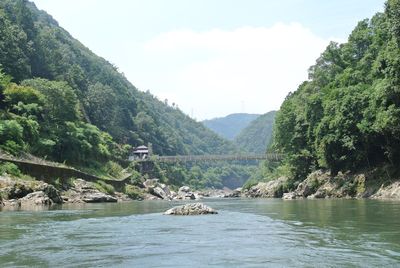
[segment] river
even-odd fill
[[[49,210],[25,211],[0,211],[0,267],[194,267],[400,267],[400,202],[364,200],[300,200],[286,201],[280,200],[216,199],[203,201],[208,205],[218,210],[219,215],[193,216],[166,216],[161,213],[177,203],[150,201],[109,204],[66,205]]]

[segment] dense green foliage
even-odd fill
[[[304,179],[309,172],[318,168],[327,168],[334,174],[340,171],[355,171],[365,168],[371,168],[381,165],[398,165],[400,157],[400,0],[388,0],[385,13],[378,13],[370,20],[366,19],[360,22],[350,35],[347,43],[341,44],[332,42],[309,71],[310,80],[300,85],[297,91],[288,95],[277,115],[274,132],[274,149],[287,154],[286,164],[290,167],[292,175],[297,179]]]
[[[220,137],[182,113],[178,108],[169,106],[157,99],[148,92],[140,92],[112,65],[105,60],[97,56],[63,30],[53,18],[44,12],[37,10],[34,4],[25,0],[0,0],[0,148],[15,154],[22,151],[50,158],[57,161],[89,166],[94,163],[102,163],[117,158],[125,158],[130,147],[151,143],[155,153],[164,155],[216,153],[231,152],[235,150],[234,145]]]
[[[235,137],[234,141],[238,146],[240,148],[252,153],[262,154],[266,152],[272,138],[273,127],[276,111],[272,111],[267,113],[260,116],[254,120]]]
[[[240,187],[255,173],[256,173],[257,167],[254,163],[247,163],[241,162],[231,163],[220,161],[222,162],[210,163],[158,163],[154,169],[157,173],[156,176],[166,183],[178,186],[186,185],[198,190],[203,189],[210,189],[212,188],[219,189],[226,187],[233,189]]]
[[[235,114],[231,114],[225,117],[217,118],[208,120],[204,120],[202,123],[210,129],[217,133],[221,136],[225,138],[230,140],[234,140],[236,136],[254,120],[260,116],[257,114],[252,114],[239,113]]]

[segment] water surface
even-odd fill
[[[0,211],[0,267],[22,267],[26,266],[47,267],[226,267],[400,267],[400,202],[361,200],[296,200],[292,201],[274,200],[220,199],[203,201],[219,211],[218,215],[182,217],[161,215],[163,211],[178,203],[173,203],[152,201],[106,204],[69,205],[48,210],[26,211]]]

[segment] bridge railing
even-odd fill
[[[272,153],[274,154],[255,155],[257,154],[241,155],[191,155],[169,156],[162,156],[154,155],[147,159],[137,160],[135,161],[139,162],[153,161],[164,162],[185,162],[218,161],[236,161],[234,160],[240,161],[263,160],[278,161],[282,159],[284,155]]]

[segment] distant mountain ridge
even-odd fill
[[[235,137],[234,141],[238,147],[252,153],[257,153],[261,154],[266,152],[268,146],[271,141],[272,137],[274,123],[275,119],[276,111],[272,111],[258,117],[254,120]]]
[[[204,125],[218,134],[223,137],[229,140],[234,140],[236,136],[254,120],[260,116],[259,114],[236,113],[223,117],[217,118],[201,121]]]

